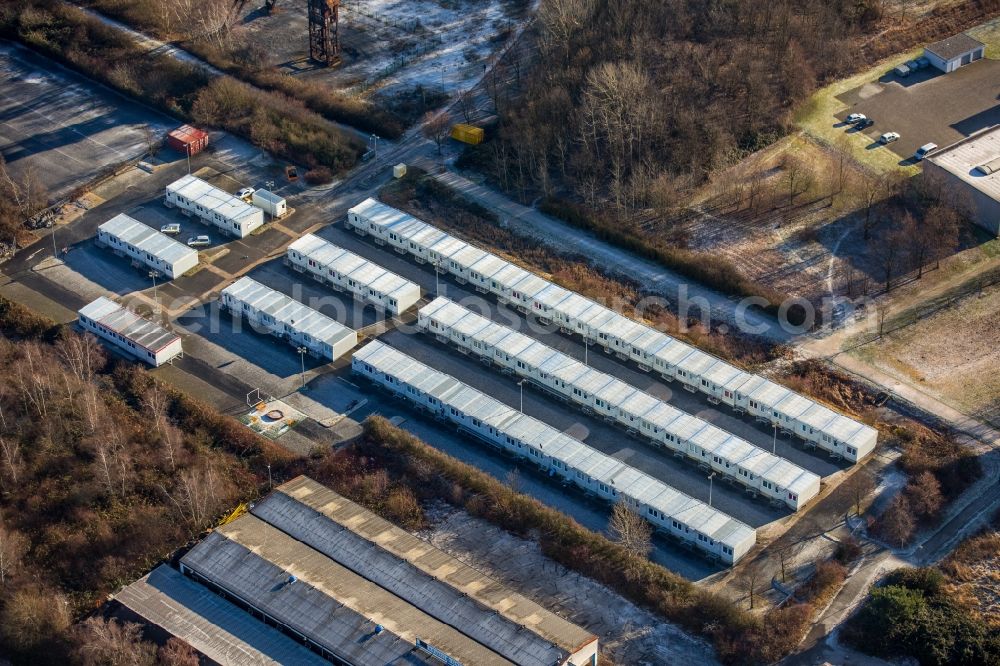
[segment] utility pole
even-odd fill
[[[297,347],[298,354],[299,352],[301,363],[301,373],[300,377],[301,381],[301,385],[300,390],[306,390],[304,374],[304,357],[308,350],[305,346],[301,346]]]
[[[710,508],[712,505],[713,477],[717,474],[714,471],[707,477],[710,483],[710,488],[708,498],[708,504]]]

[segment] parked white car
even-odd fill
[[[859,113],[851,113],[846,117],[845,122],[852,125],[866,119],[865,114]]]
[[[197,235],[199,236],[190,237],[187,241],[187,245],[191,247],[202,247],[207,246],[211,244],[211,238],[207,235]]]
[[[171,223],[160,226],[160,232],[164,234],[171,235],[175,235],[180,233],[181,229],[180,224],[176,223]]]
[[[931,152],[937,149],[938,145],[934,143],[927,143],[918,148],[914,155],[914,159],[918,161],[922,160]]]
[[[879,138],[879,143],[884,144],[888,144],[893,142],[899,139],[900,135],[896,132],[891,131],[882,134]]]
[[[249,187],[245,187],[238,191],[236,196],[241,199],[249,202],[253,195],[256,189]]]

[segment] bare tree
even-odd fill
[[[435,142],[439,155],[442,151],[443,142],[448,138],[451,128],[451,118],[447,113],[442,111],[436,114],[429,112],[425,116],[422,123],[421,132],[427,138]]]
[[[105,619],[97,616],[88,618],[78,625],[73,632],[76,644],[75,652],[76,660],[82,666],[153,666],[156,662],[156,645],[142,639],[142,627],[136,623],[120,623],[113,619]]]
[[[796,155],[787,155],[783,164],[784,178],[787,189],[789,206],[793,205],[795,197],[807,191],[811,185],[811,172],[809,166]]]
[[[885,326],[890,310],[890,304],[887,299],[882,299],[876,303],[875,309],[877,320],[877,334],[879,338],[883,337],[885,333]]]
[[[635,513],[625,500],[621,498],[613,508],[609,526],[613,539],[624,547],[635,557],[646,557],[651,549],[651,542],[652,530],[648,522]]]
[[[795,559],[803,550],[806,542],[803,540],[784,542],[771,550],[777,558],[779,563],[780,574],[782,582],[787,582],[787,569],[793,564]]]
[[[462,114],[463,118],[466,123],[471,123],[473,119],[476,109],[474,96],[468,91],[464,91],[460,96],[458,101],[460,110]]]
[[[876,486],[874,478],[866,469],[862,468],[855,471],[851,477],[841,485],[849,495],[856,515],[861,516],[863,505],[868,496],[875,490]],[[880,324],[880,335],[882,334]]]
[[[890,542],[901,548],[908,542],[912,535],[915,527],[915,523],[909,502],[904,494],[900,493],[893,500],[877,521],[880,534]]]
[[[21,452],[21,446],[19,441],[15,438],[8,438],[0,436],[0,455],[2,455],[3,473],[0,477],[2,479],[4,488],[16,488],[20,480],[24,462]]]
[[[161,647],[160,647],[157,654],[159,666],[199,666],[200,660],[196,651],[187,643],[176,637],[172,637]]]
[[[936,268],[940,265],[940,260],[954,252],[959,240],[961,225],[961,217],[954,207],[942,205],[933,205],[925,215],[920,235],[926,239],[927,252],[925,258],[928,263],[933,259]]]
[[[745,594],[748,599],[749,609],[752,610],[755,608],[756,597],[758,593],[762,592],[763,584],[766,580],[766,576],[764,570],[764,564],[762,560],[755,561],[746,563],[740,571],[736,579],[736,583]]]
[[[864,240],[869,240],[873,229],[877,221],[876,209],[880,201],[884,198],[887,188],[887,182],[885,177],[879,174],[865,170],[862,175],[858,184],[858,195],[864,211],[864,215],[862,227]]]
[[[934,516],[940,509],[944,501],[939,480],[931,472],[925,471],[919,475],[908,484],[906,490],[906,497],[915,515],[923,519],[928,519]]]

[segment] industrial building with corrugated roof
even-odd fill
[[[264,224],[264,218],[262,210],[225,191],[220,189],[197,177],[189,174],[166,186],[164,203],[169,207],[177,207],[186,214],[193,215],[202,220],[237,238],[243,238]]]
[[[326,359],[335,360],[357,345],[357,332],[316,310],[249,277],[244,276],[221,291],[222,305],[235,316],[242,316],[255,325],[266,328],[268,332],[295,345],[304,346],[311,354]]]
[[[134,263],[153,270],[168,279],[174,279],[197,266],[199,259],[197,251],[138,221],[124,213],[117,215],[98,227],[96,242],[122,256],[128,256]]]
[[[158,324],[145,319],[108,298],[102,296],[82,308],[78,312],[78,323],[83,330],[90,332],[107,341],[131,355],[155,367],[165,364],[183,353],[181,338]]]
[[[705,394],[710,402],[724,403],[737,411],[747,412],[828,452],[855,463],[874,451],[879,434],[876,429],[833,410],[812,399],[785,388],[785,397],[798,397],[774,405],[772,409],[762,409],[743,386],[763,379],[641,322],[629,318],[595,301],[553,283],[495,255],[470,245],[433,226],[375,200],[367,199],[348,210],[347,225],[360,235],[370,235],[377,244],[389,244],[399,253],[411,255],[418,263],[432,263],[436,268],[453,275],[458,282],[472,284],[477,291],[494,294],[499,301],[559,327],[564,332],[581,336],[588,345],[597,345],[605,351],[636,363],[641,370],[658,372],[667,382],[677,380],[688,390]],[[808,419],[798,419],[797,415],[807,413],[787,411],[785,406],[798,409],[803,400],[809,403]]]
[[[180,559],[181,572],[331,661],[359,666],[394,664],[510,664],[541,666],[597,664],[597,638],[475,570],[308,478],[300,477],[276,488],[246,514],[215,530]]]

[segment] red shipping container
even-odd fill
[[[200,129],[188,125],[184,125],[168,133],[167,139],[167,143],[170,148],[186,155],[188,154],[193,155],[199,153],[208,145],[209,139],[208,133]]]

